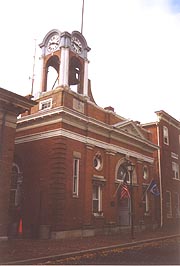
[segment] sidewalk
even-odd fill
[[[161,230],[137,232],[135,232],[135,239],[131,240],[130,232],[125,234],[126,233],[121,233],[113,235],[101,235],[92,237],[78,238],[67,239],[53,240],[17,239],[13,239],[6,241],[0,241],[0,264],[16,261],[37,258],[50,256],[73,252],[110,246],[115,245],[130,243],[142,240],[146,240],[154,238],[180,234],[180,232],[174,231],[176,230],[166,231],[161,229]]]

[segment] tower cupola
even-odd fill
[[[57,86],[75,88],[78,93],[88,97],[88,63],[89,63],[87,55],[90,50],[84,37],[81,33],[77,31],[73,31],[71,34],[67,32],[61,32],[57,29],[53,29],[47,33],[42,42],[39,46],[42,50],[42,79],[41,92],[45,92],[50,89],[53,89]],[[48,88],[48,82],[50,67],[56,73],[56,77],[51,88]]]

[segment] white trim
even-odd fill
[[[164,117],[163,115],[166,115],[164,114],[160,115],[157,115],[158,122],[160,122],[162,120],[166,122],[170,125],[171,125],[177,129],[179,130],[180,127],[178,126],[179,122],[179,121],[174,118],[169,116],[171,118],[169,120]]]
[[[163,142],[165,145],[169,145],[169,130],[167,126],[163,126]]]
[[[84,63],[84,83],[83,94],[86,96],[88,96],[88,62],[87,59]]]
[[[39,111],[42,111],[47,110],[52,108],[52,98],[48,98],[48,99],[43,100],[39,102]],[[50,105],[48,107],[42,108],[43,104],[48,104],[46,103],[50,103]]]
[[[68,82],[69,66],[69,48],[61,47],[61,62],[59,72],[59,85],[62,86],[68,86]]]
[[[95,186],[97,185],[93,185],[93,189],[92,202],[92,211],[95,216],[102,216],[102,213],[101,214],[98,212],[102,212],[102,191],[102,187],[99,185]],[[94,201],[97,202],[98,202],[98,204],[97,208],[98,208],[97,212],[94,211],[93,205]],[[97,197],[97,199],[94,194],[94,189],[96,188],[98,189],[97,194],[98,194]]]
[[[167,189],[166,194],[166,203],[165,201],[166,207],[166,217],[168,218],[172,218],[172,195],[171,191],[168,191]],[[169,202],[167,202],[167,192],[169,195]],[[170,212],[167,212],[167,203],[169,204],[168,208],[169,207],[168,211]]]
[[[75,158],[74,156],[73,161],[73,197],[78,197],[79,195],[79,170],[80,160],[79,158]]]
[[[180,180],[179,169],[179,164],[173,161],[172,162],[172,168],[173,174],[174,174],[172,178],[176,180]]]
[[[179,160],[178,159],[178,154],[177,154],[173,152],[171,152],[171,158]]]
[[[23,137],[17,137],[15,140],[15,144],[30,142],[38,140],[50,138],[60,136],[66,137],[89,145],[93,145],[106,150],[110,150],[114,152],[123,154],[151,163],[153,163],[154,159],[153,157],[146,156],[140,153],[115,145],[106,143],[102,141],[91,138],[63,129],[54,129],[56,130],[52,130],[44,132],[28,135],[27,135]]]
[[[134,137],[138,137],[139,139],[139,137],[143,139],[143,140],[147,140],[140,130],[139,130],[137,125],[136,125],[134,121],[130,120],[127,120],[119,122],[114,125],[112,125],[116,128],[124,131],[124,128],[125,130],[127,126],[131,125],[135,130],[138,135],[135,135],[134,133]],[[127,133],[132,135],[132,133],[128,133],[127,131]],[[145,132],[145,129],[144,130]]]
[[[30,120],[35,120],[40,117],[41,121],[41,126],[45,125],[52,124],[52,119],[46,122],[41,120],[46,116],[49,117],[49,116],[61,113],[65,113],[67,117],[67,115],[69,115],[73,118],[79,119],[82,122],[84,122],[88,124],[88,130],[95,133],[98,131],[101,135],[106,136],[110,136],[114,139],[119,141],[123,141],[123,143],[127,143],[129,144],[129,137],[133,140],[138,141],[139,144],[138,144],[134,142],[133,145],[147,151],[147,147],[141,146],[141,142],[152,148],[157,148],[157,145],[154,144],[146,139],[142,139],[138,137],[131,134],[126,133],[125,131],[121,130],[114,129],[114,125],[107,125],[104,123],[93,118],[88,118],[84,115],[68,109],[69,108],[57,107],[59,108],[54,108],[50,110],[45,111],[37,116],[31,115],[28,116],[28,118],[23,118],[18,121],[18,124],[21,124],[22,122],[26,122]],[[26,126],[22,128],[20,127],[16,130],[17,132],[27,130],[33,128],[39,127],[39,124],[35,124],[33,125],[26,125]],[[81,126],[83,125],[78,126],[77,122],[75,123],[71,120],[62,117],[63,121],[64,122],[80,128],[85,128],[85,126]],[[124,137],[128,137],[128,140],[124,138]]]

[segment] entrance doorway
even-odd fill
[[[128,198],[122,198],[124,199],[120,199],[118,203],[118,209],[119,225],[122,226],[129,226],[130,224],[130,199]]]

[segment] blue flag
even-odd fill
[[[158,196],[160,195],[160,193],[157,185],[155,181],[153,179],[147,189],[147,191],[150,191],[153,195]]]

